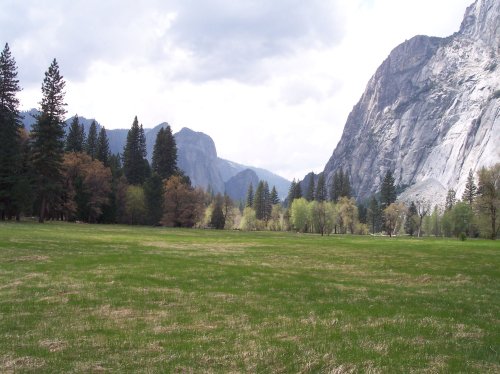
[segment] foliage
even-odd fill
[[[388,207],[384,209],[383,213],[384,213],[386,232],[391,236],[397,232],[398,232],[406,214],[407,209],[403,203],[391,203]]]
[[[352,235],[355,231],[355,227],[358,222],[358,211],[355,199],[353,198],[349,198],[346,196],[344,196],[339,199],[337,206],[338,217],[337,219],[340,229],[340,233],[346,234],[348,230]]]
[[[381,186],[380,197],[380,204],[381,210],[385,210],[388,206],[396,201],[396,193],[395,180],[391,171],[388,170],[384,178]]]
[[[299,198],[293,200],[290,210],[290,222],[294,230],[301,232],[306,232],[309,222],[309,216],[308,212],[309,212],[307,200],[304,198]]]
[[[214,205],[211,216],[210,225],[212,227],[216,229],[220,230],[224,229],[225,225],[225,216],[223,210],[223,199],[222,197],[219,193],[215,198]]]
[[[477,208],[483,218],[485,216],[485,221],[489,222],[489,225],[484,225],[483,230],[490,239],[496,239],[500,230],[500,163],[488,168],[483,167],[478,173],[479,179],[478,187]]]
[[[350,198],[352,193],[351,188],[349,176],[347,172],[344,172],[341,167],[340,170],[336,171],[333,176],[332,181],[330,193],[330,197],[333,202],[338,202],[341,197],[345,197]]]
[[[466,202],[471,206],[473,205],[475,198],[477,194],[477,187],[475,183],[474,176],[472,169],[469,172],[467,180],[465,187],[465,189],[462,196],[462,201]]]
[[[106,166],[110,165],[109,159],[111,154],[109,146],[109,143],[106,131],[104,127],[101,127],[97,140],[97,143],[96,158],[100,161]]]
[[[445,205],[445,211],[449,211],[453,208],[456,203],[456,193],[454,189],[449,189],[447,195]]]
[[[375,196],[372,196],[367,211],[367,224],[368,224],[370,228],[370,232],[374,234],[380,231],[381,225],[382,215],[381,210],[379,206],[378,201]]]
[[[254,202],[254,198],[253,185],[251,182],[250,185],[248,187],[246,199],[246,207],[253,207]]]
[[[325,181],[324,173],[320,173],[318,178],[318,182],[316,188],[315,197],[316,201],[320,202],[324,202],[328,199]]]
[[[246,231],[252,231],[256,230],[257,226],[257,221],[255,212],[253,208],[249,207],[245,207],[240,224],[240,229]]]
[[[125,176],[130,184],[137,185],[141,185],[145,181],[149,174],[149,165],[146,159],[146,148],[145,137],[143,127],[139,125],[137,117],[135,117],[131,129],[128,131],[126,144],[124,148],[123,157],[123,168]]]
[[[315,176],[313,172],[312,172],[308,175],[310,176],[309,180],[309,184],[308,184],[306,193],[304,197],[309,202],[313,201],[315,198],[315,182],[314,178]]]
[[[405,220],[405,231],[408,235],[413,236],[417,230],[418,228],[418,219],[419,221],[418,215],[417,208],[414,202],[412,201],[407,211],[406,217]]]
[[[84,148],[85,136],[84,127],[79,122],[78,115],[75,115],[72,121],[66,138],[66,142],[65,151],[68,152],[82,152]]]
[[[129,185],[126,192],[125,213],[126,219],[128,224],[133,225],[141,224],[145,221],[146,211],[147,213],[146,207],[144,189],[140,186]]]
[[[39,222],[43,223],[50,208],[54,209],[56,205],[62,186],[62,174],[61,174],[64,150],[64,116],[66,112],[64,100],[65,91],[64,93],[65,82],[59,71],[58,62],[54,59],[47,71],[42,86],[42,97],[40,114],[37,118],[31,132],[32,140],[32,156],[33,168],[36,174],[37,195],[40,207]]]
[[[203,205],[204,195],[202,191],[194,189],[188,184],[178,175],[174,175],[164,182],[164,211],[161,223],[165,226],[170,227],[193,227],[203,215]]]
[[[73,213],[77,219],[92,223],[98,221],[105,205],[109,203],[109,195],[111,191],[111,172],[99,160],[92,160],[88,154],[71,152],[64,155],[63,172],[65,183],[65,190],[73,191],[75,196],[67,195],[63,202],[66,206],[65,215],[67,219],[73,219]],[[73,205],[71,199],[75,200]],[[72,206],[76,208],[73,212]]]
[[[163,182],[161,177],[157,174],[153,172],[153,175],[146,180],[144,184],[144,191],[146,207],[146,223],[150,225],[159,225],[162,218],[163,212],[163,201],[164,197]]]
[[[19,207],[22,203],[22,200],[16,199],[16,190],[23,177],[20,172],[22,159],[20,131],[21,127],[20,123],[18,106],[19,102],[17,95],[21,90],[17,76],[17,68],[15,60],[12,56],[7,43],[0,55],[0,138],[2,142],[0,149],[0,219],[2,220],[13,215],[19,215],[20,211]]]
[[[173,137],[170,125],[165,128],[161,128],[158,133],[156,139],[153,151],[152,160],[152,171],[157,173],[162,179],[167,179],[177,173],[177,148],[174,136]]]
[[[473,220],[473,212],[472,208],[468,203],[464,202],[458,202],[455,206],[451,212],[452,225],[453,229],[453,234],[458,237],[462,233],[469,234],[470,226]]]

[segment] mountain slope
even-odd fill
[[[352,185],[359,199],[364,199],[377,191],[387,170],[392,170],[398,185],[415,185],[431,179],[439,182],[428,184],[435,186],[442,185],[444,189],[453,188],[461,195],[469,171],[500,161],[500,65],[499,61],[500,43],[500,2],[496,0],[479,0],[468,8],[459,32],[447,38],[416,36],[395,48],[370,80],[363,95],[348,117],[342,137],[324,170],[329,185],[335,171],[342,168],[350,173]]]

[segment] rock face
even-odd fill
[[[500,161],[500,0],[478,0],[467,9],[459,32],[447,38],[417,36],[396,47],[378,69],[369,82],[364,93],[349,115],[340,141],[324,169],[327,183],[331,184],[334,172],[342,167],[349,172],[352,185],[359,199],[365,199],[377,191],[386,172],[392,170],[397,184],[411,186],[421,184],[456,189],[457,196],[461,196],[469,170],[476,171],[483,166],[488,166]],[[425,183],[428,179],[438,183]],[[444,203],[436,199],[432,202]]]
[[[225,184],[225,191],[230,198],[235,201],[242,201],[244,202],[247,196],[248,188],[251,184],[253,186],[253,190],[255,191],[259,182],[259,178],[253,170],[249,169],[245,169],[229,179]]]
[[[185,128],[175,134],[175,138],[178,149],[178,167],[184,171],[191,179],[193,185],[206,189],[210,186],[214,192],[224,192],[224,182],[217,167],[217,154],[214,142],[208,135]]]

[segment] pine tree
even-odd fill
[[[273,187],[270,194],[270,200],[272,205],[275,205],[280,204],[280,200],[278,194],[278,193],[275,186],[273,186]]]
[[[272,209],[272,205],[271,201],[270,194],[269,186],[267,181],[264,181],[264,201],[263,199],[264,207],[264,219],[267,223],[271,215]]]
[[[86,141],[85,150],[88,155],[90,155],[92,159],[98,158],[97,157],[97,147],[98,143],[97,136],[97,125],[95,121],[96,120],[93,120],[90,126],[88,136]]]
[[[264,186],[264,182],[260,181],[255,192],[253,203],[253,207],[255,211],[256,217],[259,220],[263,220],[265,217],[265,205]]]
[[[474,180],[474,175],[472,169],[470,169],[467,180],[464,192],[462,196],[462,200],[467,203],[468,203],[471,207],[474,202],[475,198],[477,194],[477,187]]]
[[[321,173],[319,176],[317,185],[316,190],[315,197],[316,201],[321,202],[326,201],[327,199],[327,194],[325,182],[324,173]]]
[[[456,203],[456,193],[454,189],[449,189],[447,194],[445,206],[445,210],[446,212],[451,211],[454,206]]]
[[[100,161],[106,166],[109,166],[110,151],[109,147],[109,143],[106,131],[104,127],[101,127],[98,137],[97,142],[96,158]]]
[[[380,195],[380,207],[382,211],[386,208],[392,203],[396,201],[396,189],[394,183],[395,181],[391,171],[389,170],[386,174],[382,183]]]
[[[16,202],[15,204],[14,192],[16,185],[20,180],[21,162],[21,141],[19,133],[21,127],[18,107],[20,102],[16,96],[21,90],[17,76],[17,68],[15,60],[12,56],[8,44],[6,44],[0,56],[0,137],[2,144],[0,148],[0,217],[3,221],[7,215],[10,216],[14,213]]]
[[[380,228],[381,218],[382,213],[381,212],[378,201],[375,197],[376,196],[372,196],[369,205],[367,212],[367,222],[370,227],[373,234],[379,232]]]
[[[163,181],[161,177],[157,174],[153,172],[153,175],[145,181],[144,186],[144,191],[146,207],[146,222],[150,225],[156,226],[160,223],[163,213],[163,197],[164,193],[163,186]]]
[[[32,129],[32,157],[33,167],[36,173],[37,191],[40,208],[39,222],[44,223],[48,206],[55,204],[62,185],[62,176],[61,172],[64,152],[64,116],[66,112],[64,100],[65,91],[64,93],[65,82],[59,71],[58,62],[54,59],[46,73],[42,86],[42,97],[40,114],[37,119]]]
[[[141,131],[142,125],[140,128],[137,118],[135,116],[131,129],[128,131],[126,144],[124,148],[123,157],[123,170],[128,182],[134,185],[139,185],[143,183],[147,177],[149,166],[145,157],[146,150],[145,149],[145,139],[143,130]]]
[[[418,213],[417,208],[414,202],[412,201],[406,215],[405,226],[405,232],[411,236],[413,236],[417,229],[418,229],[416,221],[418,218]]]
[[[177,149],[175,139],[172,134],[170,126],[165,127],[167,128],[161,128],[157,135],[153,151],[152,160],[152,170],[160,175],[163,179],[167,179],[171,176],[177,173]]]
[[[250,184],[247,191],[246,203],[246,207],[253,207],[254,199],[253,185],[251,182]]]
[[[311,172],[309,175],[310,176],[309,180],[310,179],[305,197],[307,201],[313,201],[314,199],[315,186],[314,177],[314,173]]]
[[[341,181],[341,188],[340,197],[345,197],[350,198],[352,194],[350,180],[348,172],[346,171],[347,172],[343,173]]]
[[[65,152],[82,152],[84,147],[84,129],[82,125],[80,125],[78,115],[75,115],[71,123],[66,139],[66,143]]]

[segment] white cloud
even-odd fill
[[[339,139],[348,114],[361,95],[370,76],[396,45],[417,34],[446,36],[458,30],[465,8],[471,0],[392,0],[238,1],[220,0],[189,2],[178,0],[118,1],[29,1],[5,3],[0,16],[0,40],[8,41],[18,64],[23,91],[20,97],[24,108],[37,106],[43,74],[54,56],[58,59],[62,73],[68,81],[67,90],[68,115],[78,114],[98,119],[106,128],[128,128],[136,114],[147,128],[167,120],[176,132],[184,126],[206,133],[214,138],[220,156],[238,162],[263,167],[291,178],[300,178],[310,171],[321,171]]]

